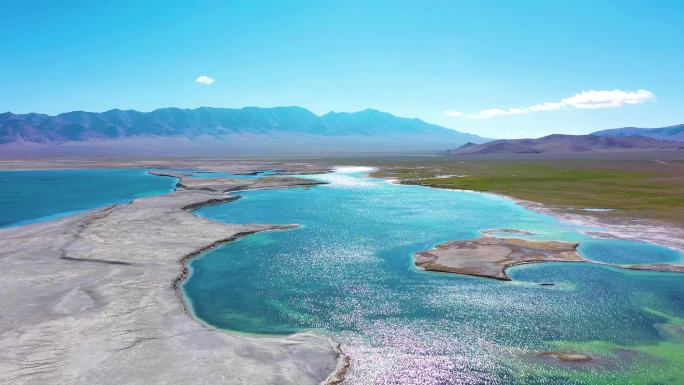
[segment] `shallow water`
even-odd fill
[[[507,199],[486,194],[397,185],[364,176],[362,171],[353,169],[315,177],[331,183],[311,189],[262,190],[242,193],[242,200],[198,210],[199,215],[231,223],[298,223],[298,229],[255,234],[206,253],[191,263],[192,273],[183,290],[196,316],[219,328],[251,333],[279,334],[311,329],[331,334],[342,343],[354,361],[347,383],[358,384],[610,384],[683,383],[684,344],[677,328],[684,324],[684,275],[633,271],[579,263],[555,263],[521,266],[508,270],[514,282],[419,271],[412,264],[412,253],[448,240],[478,237],[480,229],[511,228],[536,232],[534,238],[579,241],[584,257],[609,262],[647,263],[681,261],[682,253],[645,243],[594,239],[580,233],[581,228],[560,223],[553,218],[526,210]],[[549,350],[581,351],[596,357],[590,364],[560,364],[537,359],[534,353]]]
[[[17,226],[57,218],[111,204],[124,203],[140,197],[164,194],[171,191],[176,183],[174,178],[151,176],[146,170],[138,169],[72,169],[63,170],[0,171],[0,227]]]

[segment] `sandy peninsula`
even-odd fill
[[[254,232],[283,229],[290,226],[259,224],[225,224],[198,217],[187,210],[238,198],[226,191],[317,185],[316,181],[276,176],[256,179],[213,179],[195,180],[177,174],[180,178],[176,191],[166,195],[135,200],[128,204],[104,207],[90,212],[47,222],[0,230],[0,285],[2,314],[0,318],[0,383],[7,384],[257,384],[334,384],[342,378],[349,362],[336,343],[328,338],[308,333],[274,338],[240,336],[216,330],[195,320],[187,313],[177,288],[187,271],[185,265],[192,256],[220,244]],[[323,172],[325,168],[278,163],[278,167],[288,173]],[[273,168],[272,164],[260,164],[256,168],[235,163],[233,170],[242,168],[246,171]]]

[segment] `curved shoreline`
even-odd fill
[[[184,312],[197,321],[206,324],[206,323],[197,317],[191,309],[191,305],[187,303],[187,300],[181,291],[183,282],[189,277],[189,264],[193,259],[210,250],[230,242],[235,241],[243,237],[263,231],[286,230],[300,226],[296,224],[290,224],[288,225],[279,225],[270,229],[247,231],[235,234],[231,236],[213,243],[183,256],[179,261],[182,267],[181,272],[173,282],[172,286],[178,297]],[[321,337],[330,339],[333,343],[335,351],[338,355],[336,367],[324,380],[319,383],[322,385],[339,385],[344,381],[351,364],[351,358],[344,351],[341,344],[328,337]],[[182,207],[181,209],[189,212],[194,215],[193,210],[209,206],[231,202],[241,198],[241,196],[229,196],[224,198],[211,199]],[[178,179],[177,188],[189,188],[182,183],[184,175],[180,174],[151,171],[149,173],[153,175],[173,177]],[[234,331],[216,328],[210,325],[206,325],[221,332],[234,333]],[[310,333],[308,332],[298,332],[290,335],[300,335]],[[253,190],[254,189],[236,190],[229,190],[232,192]],[[257,336],[263,338],[274,338],[271,336]],[[326,182],[319,182],[316,184],[323,184]]]
[[[602,239],[615,239],[645,242],[677,250],[684,253],[684,229],[664,222],[646,218],[626,218],[597,216],[596,212],[586,211],[582,214],[572,211],[572,207],[554,207],[543,203],[521,199],[516,197],[496,192],[432,186],[418,183],[406,183],[399,179],[389,176],[374,176],[390,182],[410,186],[421,186],[427,188],[466,192],[489,195],[510,200],[531,211],[550,216],[562,222],[584,227],[600,228],[605,231],[584,231],[585,234]]]
[[[659,221],[648,219],[635,219],[611,217],[601,217],[597,215],[591,215],[589,211],[582,214],[571,212],[569,208],[553,207],[539,202],[529,201],[502,194],[485,192],[511,200],[529,210],[553,217],[562,222],[584,227],[591,227],[603,229],[605,231],[584,231],[585,234],[602,239],[615,239],[645,242],[674,249],[684,253],[684,229]]]
[[[247,231],[235,234],[231,236],[213,243],[183,256],[179,261],[182,267],[181,272],[173,282],[172,285],[184,311],[195,320],[204,324],[206,323],[197,317],[191,309],[191,304],[188,304],[186,298],[181,291],[183,282],[189,278],[189,264],[191,260],[210,250],[227,243],[235,241],[243,237],[263,231],[283,230],[295,228],[300,225],[291,224],[289,225],[278,225],[270,229]],[[334,342],[334,349],[338,355],[336,368],[319,384],[324,385],[339,385],[344,381],[352,360],[344,351],[340,343],[336,342],[329,337],[322,337],[327,338]],[[223,198],[211,199],[201,202],[184,206],[180,208],[195,215],[192,211],[201,208],[219,204],[227,203],[241,198],[241,196],[230,196]],[[183,183],[183,179],[186,175],[180,174],[151,171],[149,173],[153,175],[173,177],[179,179],[176,188],[189,188]],[[244,191],[252,190],[254,189],[230,189],[231,192]],[[217,330],[230,333],[234,331],[215,328],[210,325],[206,325]],[[309,332],[298,332],[291,335],[299,335],[306,334]],[[271,336],[263,336],[263,338],[274,338]],[[324,182],[320,182],[316,184],[324,184]]]
[[[345,353],[340,343],[336,343],[335,349],[338,353],[338,360],[337,365],[335,369],[320,385],[339,385],[345,380],[351,364],[351,357]]]
[[[0,271],[0,290],[9,294],[0,298],[0,304],[11,316],[0,318],[0,350],[5,358],[0,363],[0,382],[23,384],[57,383],[138,384],[168,382],[210,384],[220,383],[291,384],[316,384],[344,374],[348,357],[328,338],[305,333],[276,338],[250,338],[213,330],[188,313],[177,289],[189,260],[205,250],[249,233],[286,227],[277,225],[239,225],[223,224],[199,217],[187,210],[202,206],[237,199],[223,195],[229,190],[310,186],[320,183],[302,179],[273,177],[254,180],[216,179],[185,183],[175,191],[162,196],[137,199],[126,205],[119,205],[57,220],[0,231],[3,267]]]

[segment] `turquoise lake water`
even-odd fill
[[[111,204],[124,203],[139,197],[163,194],[172,191],[176,182],[174,178],[151,176],[146,170],[136,169],[75,169],[68,170],[0,171],[0,227],[15,226],[57,218]]]
[[[197,210],[198,215],[230,223],[297,223],[300,228],[255,234],[207,252],[191,262],[192,274],[182,288],[195,314],[209,325],[246,333],[283,334],[312,329],[340,340],[353,361],[347,382],[351,384],[616,384],[684,384],[684,328],[684,286],[684,274],[631,271],[582,263],[552,263],[522,266],[508,270],[513,282],[420,271],[413,266],[412,253],[449,240],[478,237],[481,229],[510,228],[535,232],[531,238],[577,241],[585,258],[614,263],[681,262],[681,252],[645,243],[595,239],[581,233],[584,229],[527,210],[506,199],[486,194],[398,185],[364,176],[364,170],[349,168],[332,174],[313,176],[330,184],[307,189],[283,189],[244,192],[238,201]],[[536,358],[537,351],[581,351],[596,358],[590,364],[562,364]]]

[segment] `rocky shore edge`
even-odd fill
[[[335,349],[338,355],[337,365],[335,369],[321,384],[324,385],[338,385],[342,383],[345,379],[348,372],[351,364],[351,360],[350,356],[346,354],[342,348],[341,344],[337,343],[335,345]]]

